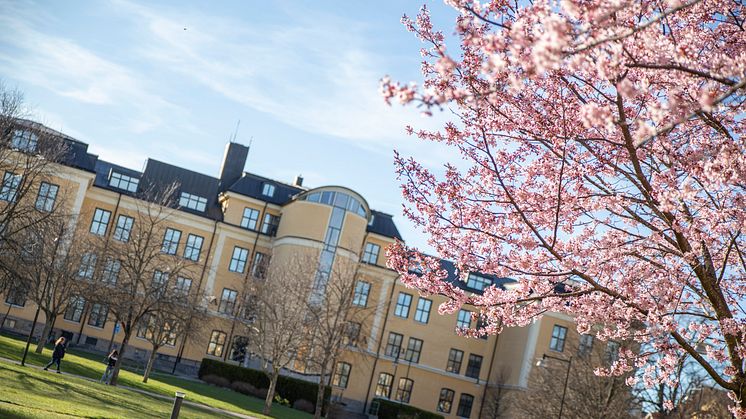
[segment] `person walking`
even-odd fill
[[[60,368],[60,363],[65,354],[66,350],[66,341],[65,337],[59,337],[55,343],[54,352],[53,350],[52,359],[44,368],[45,372],[53,364],[57,364],[57,373],[61,373]]]
[[[105,371],[100,380],[101,383],[109,384],[113,371],[117,361],[118,356],[118,352],[115,348],[109,355],[106,360],[107,366]]]

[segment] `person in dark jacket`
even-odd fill
[[[60,362],[64,356],[66,351],[66,340],[64,337],[60,337],[55,343],[54,350],[52,356],[52,360],[44,367],[45,372],[53,364],[57,364],[57,373],[61,373],[60,368]]]
[[[117,361],[118,356],[118,352],[115,348],[107,358],[106,363],[107,361],[107,366],[105,371],[103,375],[100,380],[101,383],[109,384],[113,371]]]

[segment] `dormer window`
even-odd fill
[[[206,210],[207,199],[203,197],[191,194],[186,192],[182,192],[180,197],[179,204],[180,206],[202,212]]]
[[[11,143],[11,147],[17,149],[21,151],[30,152],[36,151],[38,143],[38,136],[34,133],[28,130],[15,130],[12,137]]]
[[[468,277],[466,285],[470,288],[480,291],[482,291],[489,286],[492,285],[492,280],[476,274],[470,273]]]
[[[264,196],[273,197],[275,192],[275,186],[271,184],[267,183],[263,184],[263,189],[262,193]]]
[[[110,177],[109,181],[109,185],[113,187],[131,192],[136,192],[139,184],[139,179],[135,177],[129,176],[118,172],[112,171]]]

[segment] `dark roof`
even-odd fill
[[[254,174],[246,172],[244,172],[242,177],[229,187],[228,191],[234,192],[274,204],[281,205],[288,203],[293,197],[306,189],[293,186]],[[270,197],[262,194],[263,188],[265,184],[270,184],[275,186],[274,196]]]
[[[47,144],[41,147],[40,153],[49,156],[44,150],[48,150],[56,159],[59,158],[59,162],[65,165],[81,169],[86,171],[93,172],[97,156],[92,154],[88,153],[88,144],[81,142],[65,134],[34,121],[19,118],[14,120],[14,127],[22,127],[42,135]],[[60,142],[64,150],[64,154],[58,155],[60,148]]]
[[[463,290],[477,294],[481,294],[482,292],[476,289],[467,286],[465,282],[459,277],[459,273],[455,265],[452,261],[441,259],[441,266],[448,274],[444,281],[449,282]],[[491,280],[494,285],[504,289],[504,284],[515,282],[515,280],[509,278],[499,277],[494,275],[475,272],[473,273],[477,275]]]
[[[207,199],[207,205],[205,213],[184,207],[179,208],[184,211],[214,219],[222,219],[222,213],[217,202],[219,179],[153,159],[148,159],[140,183],[140,192],[147,191],[151,194],[167,190],[172,184],[177,184],[176,199],[184,192],[203,197]]]
[[[371,209],[371,214],[373,218],[372,223],[367,226],[367,231],[387,237],[395,238],[401,240],[403,240],[395,224],[391,215]]]
[[[143,173],[99,159],[97,159],[95,163],[95,170],[96,176],[94,182],[95,186],[127,194],[133,195],[135,194],[118,188],[116,188],[109,186],[110,173],[113,171],[135,178],[140,179]]]

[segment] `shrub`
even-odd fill
[[[254,396],[263,400],[265,400],[267,396],[268,390],[267,388],[262,388],[260,389],[255,389],[253,393]]]
[[[274,398],[274,402],[280,405],[285,406],[289,406],[290,404],[289,400],[281,397],[279,394],[276,394]]]
[[[253,385],[255,388],[264,390],[264,396],[255,395],[261,398],[266,398],[266,390],[269,386],[269,380],[264,372],[219,361],[206,358],[202,360],[199,371],[199,377],[202,378],[209,375],[213,375],[225,378],[230,382],[240,381]],[[294,404],[298,399],[311,400],[316,400],[318,388],[318,384],[290,377],[280,376],[276,385],[276,394],[289,401],[290,404]],[[328,386],[325,392],[325,404],[328,402],[331,390]]]
[[[240,381],[236,381],[231,384],[231,388],[235,391],[247,395],[253,395],[258,390],[254,386],[248,383]]]
[[[304,399],[298,399],[293,403],[292,408],[298,410],[303,411],[309,413],[313,413],[315,412],[315,408],[314,403]]]
[[[405,405],[382,399],[373,399],[379,403],[378,416],[379,419],[413,418],[420,419],[443,419],[445,418],[441,415],[419,409],[411,406]]]
[[[208,374],[200,378],[205,382],[219,387],[231,387],[231,381],[226,378],[216,375],[212,374]]]

